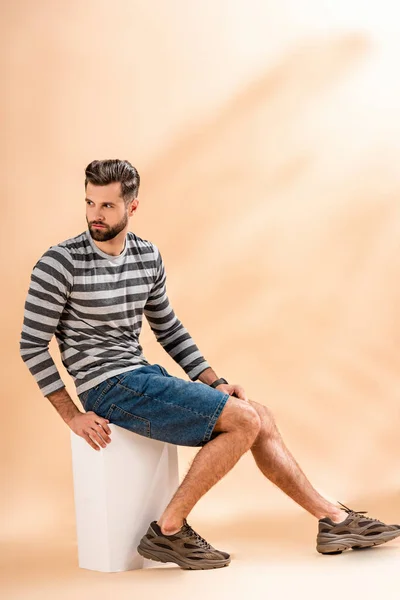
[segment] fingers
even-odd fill
[[[99,432],[95,431],[94,429],[90,429],[88,433],[84,432],[82,436],[95,450],[100,450],[99,443],[102,448],[106,448],[107,446],[106,442],[104,441]],[[108,438],[109,442],[111,442],[111,438]]]
[[[247,402],[248,402],[248,400],[244,390],[241,386],[236,386],[235,389],[235,393],[237,396],[239,398]]]
[[[100,425],[106,434],[111,434],[111,430],[109,426],[108,425],[109,421],[97,415],[95,415],[94,423],[97,425]]]
[[[96,450],[100,450],[100,447],[96,444],[95,444],[87,433],[82,433],[82,437],[86,440],[89,445],[91,446]]]
[[[90,420],[92,425],[94,423],[99,424],[102,426],[106,433],[111,434],[111,430],[109,426],[108,427],[109,420],[102,417],[98,415],[92,411],[85,412],[86,416],[91,416]]]
[[[111,443],[111,439],[108,434],[111,434],[111,429],[105,424],[95,422],[92,426],[92,429],[104,439],[107,443]]]
[[[102,430],[97,430],[93,427],[88,431],[89,435],[92,439],[94,441],[100,444],[101,447],[105,448],[110,441],[111,443],[111,439],[107,437],[108,441],[106,444],[105,438],[104,440],[103,437],[104,433],[102,436]]]
[[[82,436],[95,450],[100,450],[100,446],[106,448],[107,444],[111,442],[109,435],[112,431],[108,425],[109,421],[95,414],[95,413],[91,411],[85,415],[90,416],[90,420],[86,425],[82,432]]]

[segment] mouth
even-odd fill
[[[105,226],[96,224],[93,224],[92,227],[97,228],[105,228]]]

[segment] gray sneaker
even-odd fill
[[[400,525],[388,525],[378,520],[364,516],[366,511],[353,511],[344,505],[339,503],[348,514],[348,517],[343,521],[339,523],[335,523],[328,517],[319,520],[319,529],[317,537],[317,551],[323,554],[340,554],[344,550],[351,548],[357,550],[379,545],[394,539],[400,536]]]
[[[146,534],[142,538],[137,548],[138,553],[145,558],[165,563],[170,562],[174,562],[184,569],[210,569],[224,567],[228,565],[231,559],[229,554],[215,549],[203,538],[190,527],[184,518],[184,524],[180,531],[172,535],[164,535],[156,521],[151,523]]]

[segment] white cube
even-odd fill
[[[72,460],[79,567],[104,572],[116,572],[162,565],[141,557],[136,550],[141,538],[146,532],[151,521],[159,519],[179,485],[179,480],[177,446],[144,437],[113,424],[109,424],[111,431],[111,443],[97,451],[82,438],[71,431]]]

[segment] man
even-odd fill
[[[90,162],[85,171],[87,231],[49,248],[34,265],[26,301],[20,345],[21,355],[42,391],[72,430],[97,450],[111,442],[109,421],[145,436],[178,445],[201,447],[186,476],[158,521],[152,522],[137,549],[143,557],[163,562],[174,562],[186,569],[206,569],[227,566],[231,560],[229,554],[215,549],[190,527],[185,519],[199,499],[233,467],[244,453],[250,450],[261,472],[295,501],[319,520],[317,550],[324,554],[337,554],[346,549],[373,546],[400,536],[400,525],[387,525],[341,505],[332,504],[314,489],[284,444],[270,410],[265,406],[247,398],[243,387],[219,378],[200,352],[187,330],[174,313],[167,296],[165,267],[157,246],[128,231],[129,220],[138,208],[139,173],[128,161],[106,160]],[[144,314],[161,345],[184,370],[190,381],[171,376],[161,365],[148,363],[138,340]],[[63,363],[74,381],[84,412],[78,409],[68,394],[47,348],[54,333],[57,339]]]

